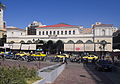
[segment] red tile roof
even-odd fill
[[[56,24],[54,25],[42,26],[36,28],[40,28],[53,27],[77,27],[77,26],[65,24]]]

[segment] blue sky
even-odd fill
[[[85,27],[91,27],[91,24],[93,24],[96,22],[100,22],[108,24],[114,24],[114,26],[120,27],[120,0],[0,0],[2,3],[6,5],[6,8],[4,14],[4,19],[7,23],[8,26],[13,26],[21,28],[24,28],[33,21],[39,21],[43,23],[45,25],[52,25],[60,23],[65,23],[73,25],[82,25]]]

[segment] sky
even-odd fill
[[[2,3],[6,5],[6,9],[4,11],[4,19],[6,22],[8,26],[14,26],[20,28],[24,28],[28,26],[28,24],[32,23],[34,21],[38,21],[42,23],[44,25],[52,25],[60,23],[64,23],[72,25],[82,25],[86,28],[90,28],[92,24],[94,24],[97,22],[101,22],[105,24],[112,24],[117,27],[120,27],[120,0],[0,0],[1,2]]]

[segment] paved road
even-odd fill
[[[120,76],[120,72],[112,71],[114,72],[101,72],[97,71],[94,69],[94,65],[90,64],[87,64],[87,65],[80,63],[82,64],[69,63],[68,66],[67,64],[65,69],[56,80],[51,84],[120,84],[120,78],[119,80]]]

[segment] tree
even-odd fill
[[[99,42],[101,46],[100,49],[101,49],[103,53],[102,52],[103,58],[104,59],[105,55],[104,57],[105,53],[104,54],[105,50],[105,46],[108,44],[109,44],[111,43],[104,41],[106,40],[101,40],[103,41]]]
[[[7,7],[5,5],[0,2],[0,8],[5,9]]]

